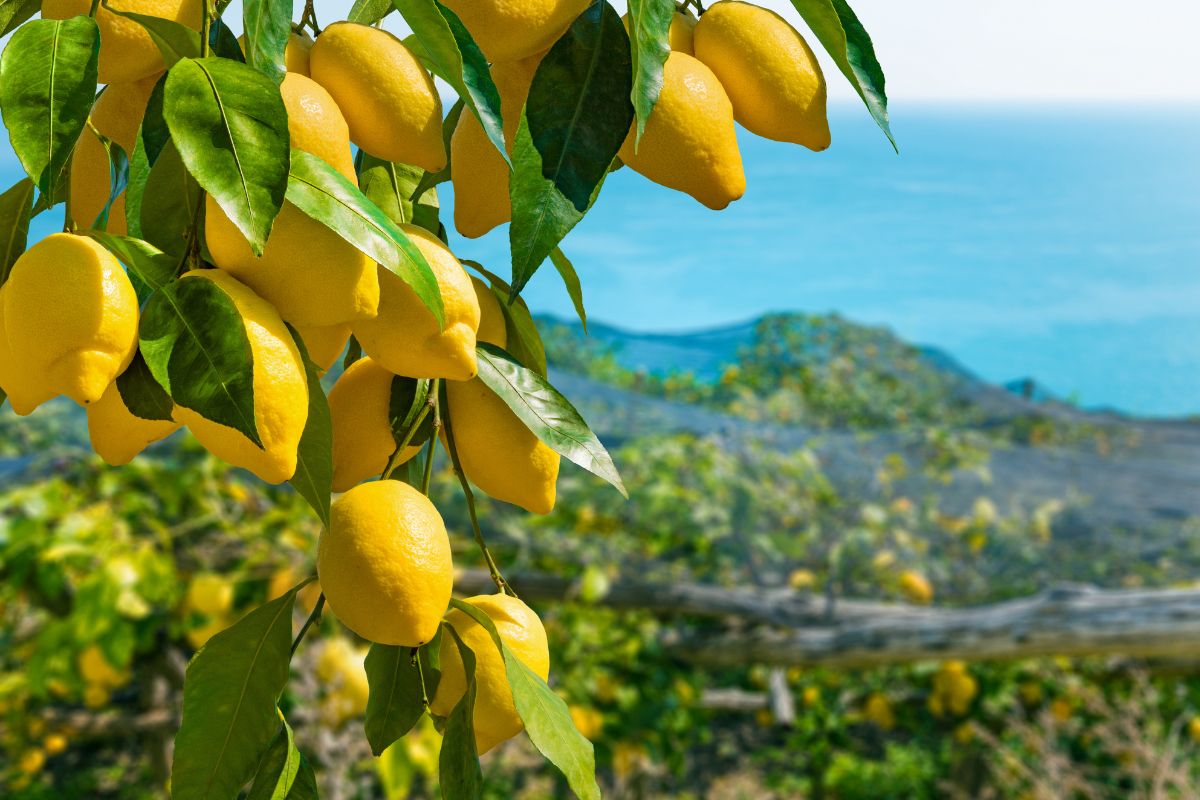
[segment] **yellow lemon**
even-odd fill
[[[350,365],[328,393],[333,438],[333,491],[343,493],[367,478],[381,474],[395,448],[395,441],[390,427],[389,410],[392,382],[395,376],[367,356]],[[397,463],[404,463],[421,451],[419,445],[406,448]]]
[[[99,401],[88,406],[87,413],[89,437],[94,451],[107,463],[113,466],[120,466],[128,463],[148,446],[168,436],[181,427],[180,423],[173,420],[154,420],[141,418],[129,410],[115,382],[109,387]]]
[[[364,150],[384,160],[413,164],[434,173],[443,168],[447,158],[442,137],[442,109],[440,99],[432,79],[417,59],[400,40],[387,31],[351,22],[340,22],[329,26],[318,36],[310,55],[310,73],[337,101],[348,121],[351,140]]]
[[[281,596],[308,576],[300,573],[288,565],[274,572],[268,582],[267,599],[272,600]],[[296,596],[301,608],[307,613],[311,613],[321,593],[320,583],[316,581],[312,581],[299,590]]]
[[[663,86],[657,103],[646,125],[642,139],[635,154],[634,141],[635,126],[631,130],[619,153],[621,160],[635,171],[663,186],[685,192],[712,209],[721,210],[744,194],[746,183],[742,162],[736,139],[732,107],[724,89],[711,70],[698,60],[684,53],[672,51],[665,64]]]
[[[480,489],[494,498],[517,505],[533,513],[547,515],[554,507],[560,456],[538,439],[511,410],[506,403],[477,377],[469,382],[447,382],[448,413],[453,427],[454,442],[466,477]]]
[[[190,645],[197,650],[204,646],[211,638],[226,629],[230,624],[230,620],[218,617],[186,632],[186,637]]]
[[[53,733],[46,736],[43,742],[43,747],[48,755],[54,756],[60,754],[66,750],[68,746],[68,740],[63,734]]]
[[[363,350],[383,367],[394,374],[417,378],[445,378],[458,381],[471,379],[477,372],[475,351],[476,335],[480,320],[480,307],[468,275],[458,260],[442,242],[424,229],[411,225],[401,225],[404,230],[426,259],[439,284],[445,315],[445,326],[439,329],[437,320],[408,285],[395,274],[379,269],[380,296],[378,316],[353,322],[353,331]]]
[[[128,675],[112,666],[98,645],[92,644],[81,651],[77,659],[77,666],[80,677],[88,684],[111,689],[123,685],[128,679]]]
[[[163,70],[165,66],[161,53],[144,27],[135,20],[112,13],[101,4],[95,16],[100,32],[101,47],[98,78],[100,83],[114,84],[140,80]],[[167,19],[197,31],[201,28],[202,0],[112,0],[107,4],[120,11]],[[68,19],[80,15],[87,16],[92,6],[92,0],[42,0],[42,17],[49,19]]]
[[[316,672],[328,692],[324,709],[331,723],[337,726],[348,719],[360,716],[365,713],[369,695],[369,685],[364,665],[367,649],[355,646],[345,637],[337,637],[325,643],[318,658]]]
[[[253,356],[253,391],[256,429],[263,448],[259,447],[237,430],[202,417],[190,409],[177,405],[175,415],[211,453],[233,465],[246,468],[268,483],[280,483],[290,478],[296,470],[297,448],[307,420],[308,408],[307,381],[301,357],[288,329],[273,307],[243,284],[219,270],[206,269],[186,273],[181,280],[211,280],[230,297],[242,318]]]
[[[36,375],[28,375],[17,366],[15,357],[11,350],[5,330],[4,315],[4,292],[5,286],[0,286],[0,388],[8,395],[8,401],[15,413],[21,416],[27,416],[42,403],[53,398],[55,393],[41,385],[36,379]]]
[[[111,699],[111,692],[102,686],[98,685],[89,685],[84,690],[82,697],[85,706],[92,709],[98,709],[106,707],[109,703]]]
[[[318,574],[330,608],[346,626],[364,639],[382,644],[416,647],[429,641],[435,635],[451,596],[453,573],[450,544],[441,515],[425,495],[401,481],[385,480],[359,485],[339,497],[332,505],[330,526],[320,537],[317,561]]]
[[[504,315],[500,305],[500,301],[488,285],[474,275],[470,277],[475,290],[480,309],[480,322],[476,337],[478,342],[487,342],[501,348],[505,348],[507,344],[507,332]]]
[[[223,576],[213,573],[198,573],[192,577],[186,593],[185,604],[188,609],[212,617],[218,617],[224,615],[232,608],[234,596],[234,585]]]
[[[457,14],[470,32],[489,62],[498,63],[518,60],[548,50],[589,5],[588,0],[452,0],[445,5]]]
[[[86,126],[75,146],[70,175],[70,189],[73,217],[80,228],[90,228],[108,200],[111,190],[110,157],[92,128]],[[90,119],[96,130],[120,146],[128,157],[132,155],[140,125],[150,96],[158,76],[154,75],[141,81],[115,84],[105,88],[93,107]],[[109,212],[107,231],[119,235],[126,235],[125,198],[123,193],[114,200]]]
[[[883,730],[891,730],[895,725],[895,715],[890,702],[886,696],[877,692],[868,697],[863,713],[868,720]]]
[[[579,732],[586,738],[593,741],[599,738],[602,732],[604,721],[603,714],[594,708],[572,705],[569,709],[572,721]]]
[[[17,765],[19,771],[26,774],[35,774],[41,771],[45,764],[46,754],[41,748],[30,748],[23,753],[20,758]]]
[[[297,326],[297,331],[305,345],[310,359],[323,371],[330,369],[345,349],[351,334],[350,324],[312,327]]]
[[[137,298],[130,280],[116,258],[91,238],[57,232],[37,243],[16,260],[4,289],[4,321],[11,357],[22,382],[36,398],[64,394],[84,406],[98,401],[113,381],[129,364],[136,350],[139,315]]]
[[[459,233],[469,238],[476,238],[511,219],[509,184],[510,169],[489,139],[474,114],[464,110],[451,137],[451,177],[454,193],[454,223]],[[491,71],[500,96],[506,149],[511,153],[521,116],[540,57],[536,56],[520,61],[494,64]]]
[[[475,655],[477,692],[473,720],[478,753],[482,755],[523,730],[524,726],[515,709],[503,659],[490,634],[471,617],[455,608],[446,615],[446,621]],[[472,597],[466,600],[492,620],[504,644],[518,660],[545,681],[549,673],[549,652],[545,630],[537,614],[518,598],[498,594]],[[440,647],[441,675],[435,696],[430,707],[434,714],[447,717],[466,691],[466,676],[460,653],[453,637],[443,634]]]
[[[1188,733],[1193,742],[1200,742],[1200,717],[1194,717],[1189,721],[1188,728]]]
[[[816,57],[801,35],[786,21],[774,11],[737,0],[723,0],[712,5],[702,16],[695,30],[695,53],[715,74],[725,88],[733,105],[735,119],[749,131],[769,139],[800,144],[816,151],[825,150],[831,142],[826,111],[826,82]]]
[[[917,604],[927,604],[931,602],[934,596],[934,588],[928,579],[920,573],[913,570],[907,570],[900,575],[899,582],[900,591],[911,602]]]
[[[671,50],[685,53],[689,55],[694,55],[694,33],[697,23],[697,19],[690,11],[684,10],[673,14],[668,33],[668,43]],[[628,33],[629,30],[629,16],[627,12],[622,18],[623,23]]]

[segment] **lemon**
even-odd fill
[[[212,617],[218,617],[224,615],[232,608],[234,596],[234,585],[221,575],[213,573],[198,573],[190,579],[185,598],[186,609]]]
[[[351,718],[360,716],[365,713],[369,695],[369,685],[364,665],[367,652],[367,648],[357,647],[344,637],[336,637],[325,642],[318,657],[316,668],[317,675],[328,690],[322,710],[328,721],[335,726]]]
[[[294,73],[308,77],[310,73],[310,53],[313,41],[307,32],[293,30],[290,34],[285,47],[284,60],[285,70],[289,73]],[[238,37],[239,44],[244,54],[246,48],[244,35]]]
[[[43,743],[43,747],[48,755],[52,756],[60,754],[66,750],[68,746],[68,740],[63,734],[57,733],[51,733],[44,738]]]
[[[99,401],[89,406],[87,412],[89,438],[94,451],[107,463],[113,466],[120,466],[128,463],[148,446],[168,436],[181,427],[180,423],[173,420],[152,420],[139,417],[129,410],[115,382],[109,387]]]
[[[500,305],[500,301],[487,284],[475,276],[470,277],[475,290],[480,309],[480,322],[476,337],[478,342],[487,342],[503,349],[507,344],[507,332],[504,315]]]
[[[273,573],[269,580],[267,590],[267,599],[272,600],[282,596],[308,576],[300,573],[289,566],[285,566]],[[296,598],[302,608],[307,613],[311,613],[321,593],[320,583],[312,580],[297,592]]]
[[[242,318],[253,356],[253,391],[256,429],[263,448],[259,447],[239,431],[207,419],[188,408],[177,406],[175,418],[185,424],[206,449],[229,463],[249,470],[268,483],[280,483],[290,478],[296,470],[297,448],[307,420],[308,408],[307,382],[302,360],[288,329],[273,307],[247,287],[219,270],[206,269],[186,273],[181,280],[211,280],[230,297]]]
[[[927,604],[932,601],[934,594],[933,586],[925,576],[913,570],[907,570],[900,575],[899,582],[900,592],[905,595],[910,602],[917,604]]]
[[[4,324],[18,385],[25,385],[33,398],[65,394],[83,406],[98,401],[116,377],[129,365],[137,348],[138,302],[132,284],[119,262],[93,239],[57,232],[37,243],[16,260],[4,289]]]
[[[801,35],[785,20],[774,11],[737,0],[721,0],[708,8],[695,28],[695,53],[715,74],[727,91],[737,122],[755,134],[778,141],[797,143],[816,151],[825,150],[831,142],[826,111],[826,82],[815,54]]]
[[[694,55],[694,33],[697,23],[697,19],[690,11],[684,10],[673,13],[668,34],[668,42],[670,50],[684,53],[690,55]],[[621,18],[628,34],[629,31],[629,16],[628,12]]]
[[[328,393],[333,438],[333,491],[344,492],[367,478],[381,474],[396,446],[389,422],[389,408],[393,375],[367,356],[350,365]],[[397,463],[403,463],[420,452],[420,446],[408,446]]]
[[[9,404],[17,415],[26,416],[42,403],[53,398],[55,394],[41,385],[35,380],[36,376],[27,374],[16,365],[16,359],[10,348],[5,330],[4,315],[4,292],[5,286],[0,286],[0,388],[7,394]]]
[[[17,765],[19,771],[26,774],[35,774],[41,771],[45,764],[46,758],[46,754],[41,748],[30,748],[22,753]]]
[[[310,359],[323,371],[330,369],[345,349],[352,330],[349,324],[312,327],[297,326],[297,331],[305,345]]]
[[[332,505],[330,525],[320,538],[317,561],[318,574],[330,608],[346,626],[364,639],[382,644],[415,647],[427,642],[435,635],[451,596],[453,573],[450,544],[442,518],[431,502],[416,489],[399,481],[385,480],[359,485],[339,497]]]
[[[76,145],[72,161],[70,180],[71,209],[77,225],[82,228],[90,228],[108,200],[111,190],[111,172],[109,155],[91,127],[85,127]],[[151,92],[159,76],[154,75],[141,81],[109,85],[102,93],[93,107],[90,117],[92,125],[102,134],[120,146],[128,157],[133,154],[137,135]],[[125,198],[123,193],[114,200],[109,212],[107,231],[119,235],[126,235]]]
[[[480,489],[494,498],[517,505],[533,513],[547,515],[554,507],[560,456],[538,439],[511,410],[505,402],[478,378],[467,382],[451,382],[447,384],[448,413],[453,427],[454,442],[466,477]]]
[[[454,193],[454,223],[459,233],[469,238],[476,238],[511,219],[509,167],[490,140],[474,114],[464,111],[451,137],[451,177]],[[500,96],[506,149],[511,154],[521,115],[541,56],[493,65],[491,72]]]
[[[91,685],[109,689],[121,686],[128,680],[128,675],[112,666],[98,645],[93,644],[86,647],[78,656],[76,665],[80,676],[84,682]]]
[[[890,702],[886,696],[877,692],[868,697],[863,713],[868,720],[883,730],[891,730],[896,725],[895,714]]]
[[[603,714],[594,708],[572,705],[569,709],[572,721],[579,732],[586,738],[593,741],[597,740],[602,732],[604,721]]]
[[[451,0],[444,4],[457,14],[470,32],[489,62],[498,63],[518,60],[548,50],[589,5],[588,0]]]
[[[503,658],[488,632],[471,617],[459,609],[452,609],[445,619],[475,656],[477,693],[473,716],[477,750],[480,755],[522,731],[524,726],[515,708]],[[506,647],[527,667],[545,681],[549,673],[549,653],[545,630],[537,614],[518,598],[498,594],[472,597],[467,600],[491,619]],[[443,635],[440,647],[441,676],[430,708],[435,715],[448,716],[466,691],[466,677],[460,653],[452,636]]]
[[[480,307],[468,275],[461,264],[439,239],[423,229],[412,225],[400,225],[425,258],[437,279],[443,301],[445,324],[440,330],[437,320],[411,288],[397,276],[381,269],[379,310],[377,317],[353,322],[352,329],[364,352],[390,372],[414,378],[446,378],[452,380],[468,380],[476,374],[476,334],[480,320]]]
[[[186,637],[190,645],[197,650],[204,646],[211,638],[229,627],[231,621],[223,618],[216,618],[197,627],[187,630]]]
[[[636,153],[634,148],[635,122],[619,153],[621,160],[636,172],[661,185],[687,193],[708,207],[717,210],[724,208],[744,194],[746,182],[734,127],[732,107],[724,89],[710,69],[693,57],[681,52],[671,52],[665,64],[663,86],[657,103],[647,123]]]
[[[165,65],[160,51],[142,25],[132,19],[112,13],[101,4],[96,14],[101,43],[98,79],[102,84],[114,84],[140,80],[164,69]],[[116,10],[167,19],[197,31],[201,28],[202,0],[112,0],[107,4]],[[88,16],[93,0],[42,0],[42,18],[65,20],[79,15]]]
[[[442,137],[442,109],[440,99],[432,79],[412,53],[398,38],[383,30],[351,22],[340,22],[329,26],[318,36],[310,55],[311,76],[329,91],[341,108],[349,124],[351,140],[364,150],[384,160],[412,164],[433,172],[443,169],[447,158]]]

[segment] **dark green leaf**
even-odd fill
[[[199,651],[188,666],[184,688],[182,724],[175,740],[171,793],[174,800],[234,798],[248,782],[279,729],[280,719],[277,704],[288,680],[292,629],[292,613],[297,586],[276,600],[264,604],[212,639]]]
[[[443,122],[442,130],[444,147],[447,154],[447,164],[443,169],[435,173],[425,172],[410,196],[415,201],[420,201],[425,192],[440,184],[450,180],[451,172],[451,139],[464,108],[464,103],[460,98],[452,107]]]
[[[104,7],[107,11],[135,22],[144,29],[161,53],[165,65],[168,69],[180,60],[186,58],[197,58],[200,54],[200,34],[195,30],[174,20],[116,9],[105,2]]]
[[[581,323],[585,334],[587,333],[587,318],[583,300],[581,283],[573,265],[560,248],[556,247],[550,254],[551,260],[559,273],[565,285]]]
[[[435,637],[434,641],[421,648],[418,653],[426,673],[426,688],[422,690],[421,675],[413,658],[412,648],[372,644],[367,656],[365,666],[370,689],[365,720],[365,733],[374,755],[379,756],[386,748],[409,732],[425,713],[426,692],[430,698],[435,694],[436,682],[430,680],[429,658],[429,652],[436,653],[440,643]]]
[[[419,444],[427,440],[432,432],[432,418],[427,413],[417,432],[409,438],[407,433],[429,401],[429,393],[432,382],[428,379],[416,379],[398,376],[392,378],[389,399],[389,422],[394,441],[399,446],[407,436],[410,444]]]
[[[482,342],[477,348],[479,378],[493,390],[540,440],[569,460],[607,481],[627,497],[625,488],[609,454],[570,402],[541,375],[523,366],[501,349]]]
[[[100,134],[99,138],[109,160],[110,172],[110,193],[102,209],[90,227],[102,231],[106,231],[113,203],[127,187],[129,179],[129,159],[121,146],[105,136]]]
[[[0,196],[0,287],[6,282],[13,264],[24,252],[27,246],[29,225],[31,216],[34,185],[30,179],[24,178],[16,183]]]
[[[27,174],[47,198],[56,199],[61,184],[65,185],[64,168],[83,129],[95,99],[100,38],[95,20],[81,15],[67,20],[35,19],[17,30],[0,56],[0,107],[13,149]]]
[[[421,252],[404,231],[398,226],[355,186],[335,169],[316,156],[297,150],[292,154],[290,179],[287,188],[287,199],[307,215],[320,222],[399,277],[410,286],[439,322],[444,324],[444,312],[440,290],[437,280]]]
[[[477,685],[475,677],[476,659],[469,647],[464,643],[451,626],[443,625],[444,633],[451,636],[457,646],[463,663],[467,689],[447,718],[439,761],[439,771],[442,799],[447,800],[479,800],[483,795],[483,777],[478,757],[473,724],[473,713],[477,692]]]
[[[169,130],[162,114],[166,75],[162,75],[156,83],[150,95],[138,132],[133,151],[130,155],[129,182],[125,194],[125,203],[127,230],[134,237],[141,237],[141,206],[151,169],[169,140]]]
[[[344,356],[342,365],[343,371],[347,369],[354,363],[362,358],[362,353],[361,346],[356,337],[352,335],[349,339],[345,356]]]
[[[86,233],[102,245],[127,267],[131,278],[139,290],[139,302],[144,303],[154,291],[174,280],[176,265],[176,258],[164,253],[149,243],[132,237],[115,235],[100,231],[93,230]]]
[[[414,207],[413,194],[425,171],[418,167],[385,161],[360,150],[357,155],[356,162],[360,188],[364,195],[374,203],[396,224],[417,224],[427,229],[430,222],[435,224],[438,216],[439,203],[436,191],[427,197],[423,195]]]
[[[214,54],[218,56],[231,59],[246,64],[246,59],[236,35],[232,31],[220,18],[213,21],[210,33],[210,45]]]
[[[7,399],[7,395],[5,391],[0,387],[0,408],[1,410],[4,404]]]
[[[242,320],[232,299],[212,281],[199,277],[191,277],[163,286],[151,297],[143,311],[139,328],[140,348],[154,377],[178,405],[191,409],[205,418],[238,430],[261,448],[254,414],[252,349]]]
[[[294,734],[287,722],[283,720],[281,728],[272,741],[259,766],[246,800],[316,800],[318,796],[315,778],[312,769],[295,744]]]
[[[246,63],[277,82],[281,82],[286,71],[285,50],[290,35],[293,10],[292,0],[244,0],[243,15],[245,55]]]
[[[861,98],[879,127],[898,151],[889,123],[884,73],[876,57],[870,37],[846,0],[792,0],[793,5],[805,20],[824,48]]]
[[[211,57],[179,61],[168,73],[163,111],[174,143],[189,172],[246,237],[254,254],[261,255],[275,217],[282,205],[287,188],[290,145],[286,111],[277,85],[269,78],[246,65],[227,59]]]
[[[187,254],[192,224],[201,222],[203,207],[203,195],[200,186],[188,172],[173,142],[168,142],[161,155],[150,169],[137,209],[139,220],[137,228],[142,238],[176,259],[178,265]],[[127,195],[127,220],[131,212]]]
[[[40,0],[0,0],[0,37],[6,36],[26,21],[33,17],[40,9]]]
[[[391,0],[355,0],[347,17],[347,21],[368,25],[373,25],[383,19],[393,11]]]
[[[469,264],[489,281],[491,289],[499,301],[502,312],[505,318],[507,350],[518,362],[545,377],[547,373],[546,355],[540,334],[529,309],[523,298],[518,297],[510,303],[511,289],[509,284],[474,261],[464,261],[463,264]]]
[[[332,457],[332,422],[327,398],[320,380],[319,370],[309,357],[306,346],[298,332],[289,324],[288,328],[304,362],[308,389],[308,415],[298,448],[297,468],[289,482],[314,510],[324,525],[329,527],[333,472]]]
[[[669,31],[676,10],[674,0],[629,0],[628,7],[629,32],[631,44],[633,85],[631,97],[635,112],[636,128],[635,147],[643,135],[646,123],[658,99],[663,83],[663,71],[666,60],[670,52]]]
[[[133,415],[143,419],[161,421],[173,420],[174,405],[169,396],[153,377],[140,351],[137,351],[131,364],[116,380],[117,389],[126,407]]]

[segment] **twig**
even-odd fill
[[[321,614],[325,601],[325,596],[323,591],[319,596],[314,608],[296,636],[292,644],[290,653],[293,656],[310,627],[314,624]]]

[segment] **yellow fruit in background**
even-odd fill
[[[333,440],[333,491],[344,492],[366,479],[381,474],[396,447],[389,419],[391,389],[394,376],[368,356],[353,363],[339,378],[328,394]],[[403,463],[420,452],[420,444],[407,447],[396,463]]]
[[[482,755],[524,729],[514,705],[503,659],[490,634],[471,617],[459,609],[452,609],[445,619],[475,656],[477,692],[473,720],[478,753]],[[545,681],[549,673],[549,653],[545,630],[537,614],[519,599],[506,595],[486,595],[468,598],[467,602],[476,607],[492,620],[504,644],[518,660]],[[443,634],[440,647],[441,677],[430,708],[435,715],[448,716],[466,691],[466,678],[461,656],[453,637]]]
[[[78,655],[76,664],[80,677],[88,684],[109,689],[121,686],[128,680],[128,675],[112,666],[98,645],[93,644],[88,646]]]
[[[84,128],[73,153],[70,178],[71,212],[79,228],[90,228],[108,200],[111,190],[111,171],[109,154],[90,126]],[[97,100],[90,115],[91,125],[122,148],[127,156],[132,155],[147,102],[159,76],[154,75],[141,81],[109,85]],[[126,235],[125,197],[123,192],[111,205],[106,231],[118,235]]]
[[[43,748],[48,755],[52,756],[60,754],[66,750],[68,746],[68,740],[64,735],[57,733],[53,733],[46,736],[43,742]]]
[[[798,590],[811,590],[816,584],[816,576],[811,570],[805,569],[796,569],[789,575],[788,584],[790,588]]]
[[[901,592],[910,602],[923,605],[931,602],[934,596],[934,589],[930,581],[922,574],[913,570],[906,570],[899,576],[899,587]]]
[[[216,618],[198,627],[189,629],[186,633],[186,637],[190,645],[197,650],[204,646],[211,638],[226,629],[231,624],[230,620],[223,618]]]
[[[397,276],[381,268],[379,273],[380,289],[379,311],[376,317],[355,322],[352,329],[364,352],[393,374],[417,378],[445,378],[456,381],[468,380],[476,374],[476,334],[480,320],[480,308],[469,277],[458,260],[441,241],[424,229],[408,224],[400,226],[424,256],[438,281],[443,301],[445,324],[440,330],[437,320],[411,288]]]
[[[883,730],[891,730],[895,725],[895,714],[890,702],[886,696],[881,693],[877,692],[868,697],[863,712],[865,718]]]
[[[28,774],[34,774],[40,772],[43,768],[45,764],[46,756],[45,752],[39,748],[30,748],[22,754],[17,764],[18,770],[23,773]]]
[[[603,728],[604,722],[603,714],[594,708],[571,705],[569,709],[572,721],[581,734],[586,738],[593,741],[599,738]]]
[[[163,70],[165,66],[161,53],[144,27],[135,20],[112,13],[101,4],[96,14],[101,44],[98,79],[100,83],[113,84],[140,80]],[[201,25],[202,0],[112,0],[107,4],[117,10],[167,19],[198,31]],[[92,0],[42,0],[42,17],[48,19],[68,19],[80,15],[87,16],[92,6]]]
[[[697,23],[697,18],[689,10],[677,11],[672,17],[668,34],[668,43],[671,50],[684,53],[690,55],[694,55],[694,33]],[[629,31],[629,16],[628,12],[621,18],[628,34]]]
[[[180,423],[173,420],[152,420],[139,417],[129,410],[115,382],[109,387],[99,401],[87,407],[89,437],[93,450],[110,466],[120,466],[128,463],[148,446],[168,436],[181,427]]]
[[[475,114],[465,111],[460,117],[451,139],[451,177],[454,193],[454,223],[459,233],[469,238],[476,238],[511,219],[509,167],[487,136]],[[506,148],[510,154],[533,77],[541,59],[540,55],[518,61],[495,64],[490,69],[500,97]]]
[[[280,597],[308,576],[297,571],[288,565],[274,572],[268,582],[267,595],[267,600],[272,600]],[[311,613],[321,593],[319,581],[312,581],[297,592],[297,600],[306,613]]]
[[[749,131],[769,139],[800,144],[816,151],[825,150],[831,142],[826,111],[826,83],[816,56],[801,35],[785,20],[774,11],[737,0],[721,0],[708,8],[695,28],[695,55],[715,73],[725,89],[733,106],[734,118]]]
[[[4,315],[4,286],[0,286],[0,389],[8,395],[8,403],[16,414],[23,416],[30,414],[42,403],[53,398],[55,394],[40,384],[36,379],[36,375],[28,375],[16,365],[15,358],[10,348],[5,330]]]
[[[223,616],[232,608],[234,596],[234,585],[223,576],[213,573],[198,573],[190,580],[185,599],[186,609],[213,617]]]
[[[451,421],[455,445],[466,477],[481,490],[496,499],[515,504],[535,514],[548,514],[554,507],[560,456],[537,438],[500,398],[477,377],[469,382],[447,382],[448,413]]]
[[[1073,714],[1073,708],[1071,703],[1065,698],[1058,698],[1051,702],[1049,710],[1052,718],[1060,724],[1065,724],[1070,720]]]
[[[330,608],[347,627],[366,640],[383,644],[416,647],[433,638],[451,598],[453,570],[449,541],[442,518],[429,499],[414,488],[399,481],[385,480],[359,485],[339,497],[332,505],[330,526],[320,537],[317,561],[318,574]]]
[[[83,703],[87,708],[94,709],[100,709],[106,707],[109,703],[111,699],[111,694],[109,690],[99,685],[90,685],[85,688],[82,697]]]
[[[457,14],[470,32],[489,62],[508,62],[525,58],[549,49],[589,5],[588,0],[452,0],[445,5]]]
[[[507,332],[504,315],[500,305],[500,300],[486,283],[475,276],[470,276],[480,308],[480,322],[476,337],[478,342],[486,342],[501,348],[505,348],[507,344]]]
[[[744,194],[746,182],[735,132],[732,107],[724,89],[710,69],[698,60],[684,53],[672,52],[665,63],[663,88],[635,152],[634,144],[635,122],[618,155],[627,166],[660,185],[687,193],[711,209],[721,210]]]
[[[366,648],[356,646],[343,636],[325,641],[318,657],[316,671],[327,693],[322,704],[323,715],[331,725],[339,725],[348,719],[360,716],[365,712],[369,695],[369,686],[364,664],[367,653]]]
[[[259,447],[239,431],[207,419],[188,408],[176,406],[175,418],[185,424],[206,449],[229,463],[249,470],[268,483],[281,483],[289,479],[296,470],[297,449],[308,415],[307,379],[299,352],[285,324],[273,307],[247,287],[220,270],[205,269],[186,273],[181,280],[211,280],[230,297],[242,318],[253,356],[253,391],[256,429],[263,448]]]
[[[4,287],[4,325],[17,382],[24,385],[34,397],[65,394],[83,406],[98,401],[113,381],[129,364],[136,350],[139,315],[137,296],[121,264],[93,239],[57,232],[34,245],[17,260]]]
[[[433,173],[445,167],[447,157],[442,137],[442,110],[440,98],[431,77],[417,59],[400,40],[387,31],[351,22],[339,22],[328,26],[318,37],[310,52],[310,73],[336,100],[348,120],[351,140],[365,151],[382,159],[416,165]]]
[[[1188,733],[1193,742],[1196,742],[1200,743],[1200,717],[1194,717],[1189,721],[1188,728]]]
[[[336,325],[313,327],[297,326],[297,331],[305,345],[310,359],[315,364],[323,371],[330,369],[344,351],[351,334],[350,324],[340,324]]]

